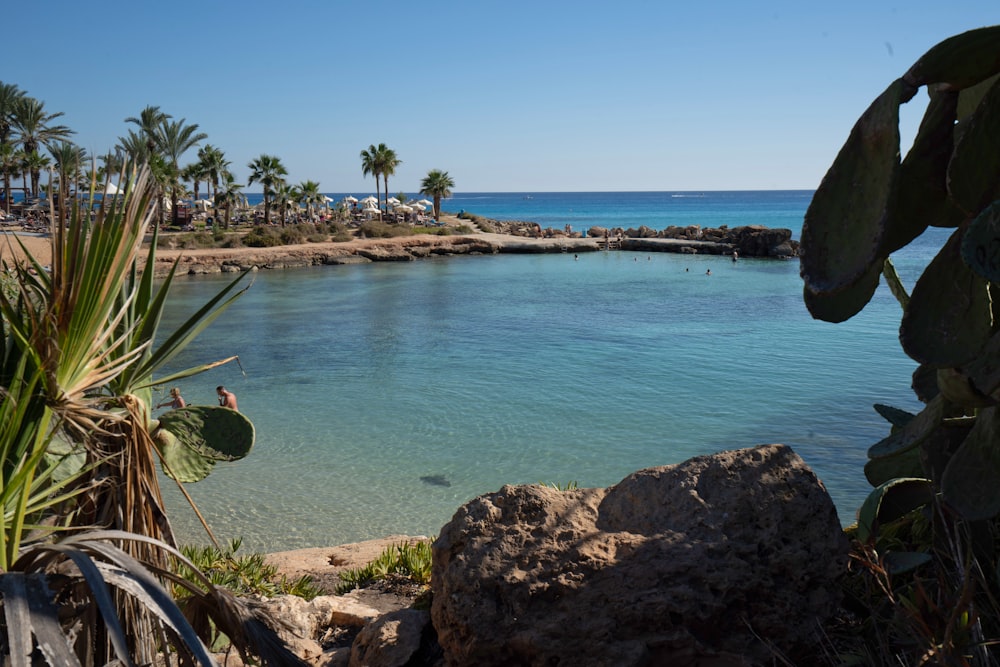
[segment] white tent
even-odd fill
[[[104,190],[104,195],[114,195],[123,194],[123,191],[114,184],[109,181]]]

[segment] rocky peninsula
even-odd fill
[[[175,261],[179,261],[178,272],[182,274],[201,274],[387,261],[407,261],[453,255],[486,255],[508,253],[576,253],[620,250],[625,251],[728,255],[736,252],[741,257],[765,257],[787,259],[797,255],[798,245],[789,229],[773,229],[757,226],[727,228],[671,227],[660,231],[645,227],[634,229],[607,229],[593,226],[586,234],[568,234],[559,230],[532,229],[533,223],[522,223],[516,227],[509,223],[499,231],[479,231],[441,235],[419,234],[386,238],[357,238],[342,242],[332,241],[262,248],[244,247],[237,248],[175,249],[161,246],[157,253],[155,271],[158,276],[166,273]]]

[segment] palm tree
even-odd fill
[[[52,121],[62,116],[63,112],[47,113],[44,108],[44,103],[33,98],[25,96],[18,99],[14,105],[12,124],[17,139],[26,153],[30,154],[38,151],[39,147],[60,139],[65,139],[74,132],[67,127],[62,125],[51,125]],[[31,194],[37,197],[40,172],[32,167],[31,176]]]
[[[377,154],[378,170],[383,178],[384,190],[386,204],[385,205],[386,210],[388,210],[388,177],[395,174],[395,170],[402,162],[397,156],[394,150],[390,149],[384,144],[380,144],[377,148]]]
[[[70,188],[77,185],[84,165],[88,158],[86,149],[67,141],[61,141],[48,147],[58,172],[59,182],[59,209],[61,218],[65,219],[69,209]]]
[[[299,185],[298,190],[300,197],[299,202],[305,205],[310,222],[312,219],[314,205],[318,207],[325,202],[325,196],[319,190],[320,186],[318,182],[310,181],[305,181]]]
[[[182,155],[207,137],[205,133],[197,132],[199,126],[196,124],[186,125],[186,118],[179,121],[162,120],[158,128],[156,136],[158,149],[162,152],[165,160],[171,167],[171,172],[177,174],[178,183],[180,182],[181,174],[179,162]],[[182,190],[175,184],[170,189],[172,207],[172,220],[174,225],[178,224],[179,218],[178,201]]]
[[[436,169],[431,169],[421,182],[421,194],[433,197],[434,220],[439,222],[441,200],[452,195],[451,189],[455,187],[453,179],[449,176],[448,172]]]
[[[11,193],[11,178],[21,173],[20,164],[20,157],[19,153],[11,143],[0,143],[0,171],[3,177],[3,191],[4,213],[10,213]]]
[[[362,150],[360,156],[362,163],[362,171],[365,176],[370,174],[374,176],[376,187],[376,198],[380,200],[379,179],[380,174],[379,149],[373,144],[366,150]]]
[[[138,126],[140,135],[147,149],[147,160],[157,149],[157,139],[160,126],[166,121],[170,120],[172,116],[161,111],[159,106],[147,106],[142,111],[139,117],[129,117],[125,119],[125,123],[132,123]]]
[[[27,182],[24,183],[24,188],[27,195],[28,191],[32,197],[37,197],[39,192],[40,172],[51,165],[51,161],[48,157],[41,154],[36,150],[28,152],[24,151],[21,152],[22,158],[21,164],[23,171],[22,177],[26,179],[29,175],[31,179],[31,187],[29,191]]]
[[[199,161],[203,167],[203,175],[212,186],[213,190],[213,195],[217,191],[220,181],[223,180],[223,175],[228,169],[230,162],[224,159],[224,154],[219,148],[215,147],[210,144],[207,144],[198,150]]]
[[[5,212],[9,213],[10,209],[11,194],[10,181],[9,164],[15,151],[14,145],[11,141],[12,120],[16,103],[26,95],[16,85],[0,82],[0,166],[3,170],[4,178],[3,200],[5,204]]]
[[[220,175],[222,176],[221,189],[215,191],[214,202],[215,207],[222,206],[225,212],[224,228],[229,229],[231,222],[231,213],[232,207],[240,202],[243,198],[242,185],[236,181],[233,175],[229,171],[225,171]]]
[[[203,180],[207,182],[207,177],[204,171],[204,165],[200,162],[194,162],[187,165],[181,172],[183,180],[192,182],[193,186],[193,198],[197,201],[200,197],[200,184]]]
[[[273,193],[275,206],[281,213],[281,223],[283,227],[286,224],[288,211],[292,209],[300,199],[300,193],[297,187],[291,185],[282,180],[274,186]]]
[[[251,174],[248,180],[247,187],[255,183],[260,183],[263,187],[265,225],[270,223],[270,199],[276,186],[284,181],[282,177],[287,175],[287,171],[276,156],[262,154],[248,164]]]

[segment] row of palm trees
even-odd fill
[[[190,124],[184,119],[176,120],[157,106],[147,106],[136,116],[126,118],[125,123],[133,125],[106,156],[96,156],[100,166],[93,174],[87,166],[92,160],[85,149],[68,140],[74,130],[53,122],[64,114],[46,112],[44,103],[29,96],[15,85],[0,82],[0,171],[3,177],[3,199],[6,213],[10,211],[12,180],[20,176],[25,197],[39,197],[41,190],[40,173],[52,167],[57,181],[51,186],[65,202],[73,191],[85,191],[95,182],[105,182],[107,174],[118,174],[126,161],[147,164],[158,195],[155,204],[160,222],[164,221],[167,208],[163,200],[170,200],[173,224],[179,223],[179,201],[189,195],[186,183],[192,183],[194,199],[199,199],[200,187],[203,182],[215,207],[224,210],[224,227],[229,228],[232,210],[245,200],[242,183],[237,181],[222,150],[210,144],[200,145],[208,136],[195,124]],[[306,207],[308,215],[326,203],[318,182],[308,180],[296,185],[286,182],[287,170],[278,156],[262,154],[247,164],[251,172],[246,187],[257,184],[263,187],[265,224],[270,224],[272,208],[281,212],[281,222],[285,225],[288,211],[300,204]],[[377,197],[382,202],[381,177],[387,209],[389,196],[388,179],[402,162],[392,149],[381,143],[361,151],[362,172],[375,177]],[[439,220],[441,199],[449,197],[455,184],[445,171],[431,170],[421,183],[421,193],[434,199],[434,218]],[[181,167],[181,156],[197,147],[197,161]],[[47,156],[39,152],[43,147],[49,152]]]

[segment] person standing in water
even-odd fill
[[[178,387],[172,387],[169,393],[172,400],[155,405],[156,409],[169,405],[171,409],[176,409],[185,407],[186,403],[182,396]]]
[[[217,392],[220,406],[229,408],[238,411],[237,400],[235,394],[225,389],[225,387],[221,385],[217,387]]]

